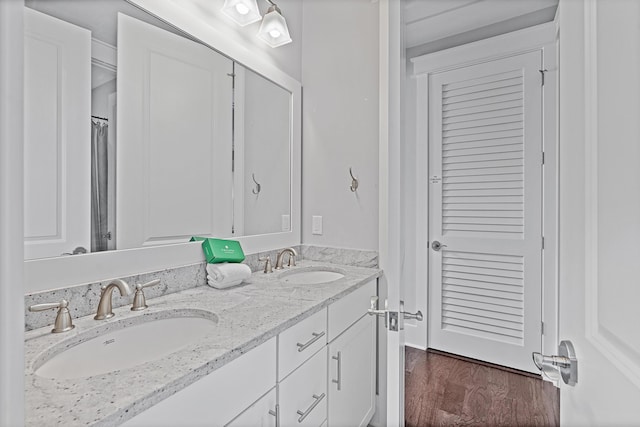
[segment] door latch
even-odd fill
[[[538,352],[533,352],[532,355],[533,361],[537,368],[544,373],[546,369],[553,369],[559,373],[564,383],[570,386],[574,386],[578,381],[578,362],[575,354],[575,350],[571,342],[572,341],[565,340],[560,343],[558,351],[560,355],[554,355],[550,356],[544,355]]]
[[[414,319],[418,321],[423,321],[423,316],[420,310],[415,313],[404,312],[404,302],[400,300],[400,312],[387,310],[388,303],[385,299],[385,310],[377,310],[378,296],[371,296],[371,307],[367,310],[369,315],[374,315],[385,318],[385,327],[392,331],[397,331],[405,328],[403,323],[404,319]]]

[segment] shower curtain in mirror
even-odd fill
[[[108,224],[107,207],[108,199],[107,195],[108,175],[108,124],[101,120],[92,120],[91,147],[91,252],[94,252],[107,250],[108,234]]]

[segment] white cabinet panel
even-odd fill
[[[371,419],[375,411],[375,366],[375,318],[370,316],[366,315],[333,342],[329,344],[329,362],[328,403],[329,407],[328,418],[328,426],[333,427],[347,427],[366,426]]]
[[[142,427],[151,426],[155,427],[196,426],[222,426],[257,400],[273,387],[276,381],[276,337],[259,346],[193,384],[161,402],[123,424],[127,427]]]
[[[293,426],[320,426],[327,419],[327,350],[326,346],[283,381],[279,385],[280,420],[282,427]]]

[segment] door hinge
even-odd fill
[[[545,84],[545,73],[549,70],[545,69],[542,69],[538,71],[541,73],[541,86],[544,86]]]
[[[544,236],[542,236],[541,241],[541,247],[544,251],[545,245],[545,241]]]
[[[543,166],[545,163],[545,154],[543,150],[541,157],[541,162]]]
[[[544,335],[544,323],[545,322],[541,321],[541,335]]]

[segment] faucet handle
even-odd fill
[[[28,307],[28,311],[35,312],[59,308],[55,321],[54,328],[52,329],[52,333],[59,333],[69,331],[75,327],[72,323],[72,319],[68,307],[69,304],[67,300],[63,299],[58,303],[46,303],[33,305]]]
[[[265,273],[272,273],[273,271],[271,260],[270,256],[268,254],[267,256],[263,258],[259,258],[260,263],[261,262],[265,262],[264,274]]]
[[[161,282],[160,279],[156,279],[144,284],[136,284],[136,292],[134,296],[133,304],[130,311],[140,311],[149,307],[146,303],[146,299],[144,294],[143,289],[149,287],[159,284]]]

